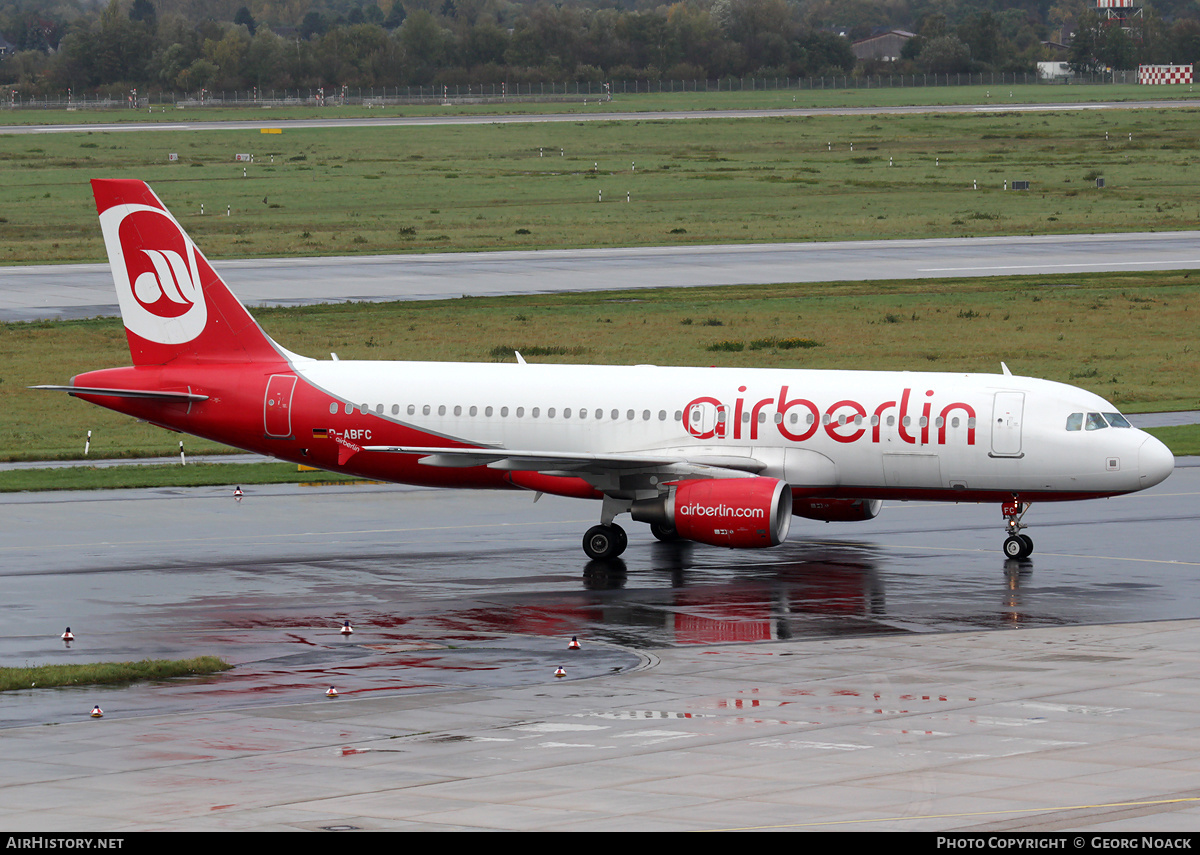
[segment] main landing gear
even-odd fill
[[[1002,512],[1006,520],[1005,524],[1007,535],[1003,545],[1003,550],[1007,558],[1024,560],[1032,554],[1034,547],[1032,539],[1020,531],[1028,526],[1021,521],[1030,506],[1030,502],[1021,502],[1015,495],[1013,501],[1003,503]]]
[[[628,544],[628,538],[626,532],[618,525],[609,523],[593,526],[585,534],[583,538],[583,549],[589,558],[603,560],[616,558],[624,552]]]

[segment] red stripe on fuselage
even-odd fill
[[[208,396],[208,400],[188,404],[97,395],[77,395],[84,400],[164,427],[296,463],[371,479],[434,487],[515,489],[504,473],[484,466],[455,468],[420,465],[420,456],[360,451],[362,445],[438,446],[472,448],[480,446],[452,440],[362,410],[346,401],[314,387],[284,362],[231,365],[145,366],[101,370],[75,376],[74,385],[111,388],[185,391]],[[271,376],[292,374],[298,377],[291,400],[291,437],[268,436],[264,423],[264,399]],[[328,432],[324,438],[313,437],[314,428]]]

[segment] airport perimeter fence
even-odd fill
[[[1047,79],[1032,73],[1007,72],[964,74],[854,75],[800,78],[723,78],[712,80],[633,79],[606,82],[504,83],[366,88],[348,87],[230,91],[201,90],[187,93],[126,91],[97,94],[60,93],[50,96],[23,93],[19,86],[8,86],[1,107],[11,110],[40,109],[96,110],[215,107],[343,106],[376,107],[412,105],[458,105],[512,103],[597,102],[624,95],[643,94],[836,90],[971,86],[1038,85],[1096,85],[1138,83],[1138,71],[1134,69]]]

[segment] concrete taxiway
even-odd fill
[[[456,253],[215,261],[214,265],[241,300],[249,307],[351,301],[421,300],[481,296],[722,285],[1097,272],[1200,269],[1200,231],[1086,235],[1056,235],[774,244]],[[0,322],[118,315],[112,276],[107,264],[0,266]]]
[[[32,689],[0,696],[5,775],[0,780],[0,827],[12,830],[400,829],[653,830],[765,829],[1189,831],[1200,823],[1200,559],[1193,536],[1200,514],[1200,461],[1186,458],[1167,481],[1145,493],[1102,501],[1035,506],[1029,518],[1038,550],[1028,564],[1006,563],[999,553],[1001,517],[992,505],[891,504],[872,522],[842,526],[797,522],[789,544],[762,552],[657,544],[637,525],[622,562],[587,563],[577,542],[596,509],[588,502],[381,486],[253,488],[240,503],[218,489],[39,494],[0,499],[2,661],[45,662],[215,653],[239,667],[212,679],[118,689]],[[68,649],[57,637],[68,623],[78,638]],[[346,618],[356,627],[350,639],[337,632]]]

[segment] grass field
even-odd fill
[[[1200,169],[1193,157],[1198,135],[1195,109],[610,122],[288,130],[279,135],[240,130],[91,132],[39,135],[0,135],[0,158],[7,186],[0,210],[0,264],[104,260],[87,178],[133,176],[148,180],[211,258],[234,257],[721,243],[1186,229],[1200,225]],[[1030,181],[1029,191],[1005,190],[1016,180]],[[254,154],[251,165],[234,162],[237,153]]]
[[[231,669],[231,665],[210,655],[186,660],[143,660],[135,662],[123,662],[7,667],[0,668],[0,691],[10,691],[61,686],[90,685],[113,685],[152,680],[165,680],[180,677],[208,675]]]
[[[87,178],[135,175],[149,181],[211,258],[259,256],[911,237],[1195,228],[1200,221],[1196,110],[1180,109],[537,124],[294,130],[278,135],[228,129],[0,136],[7,191],[0,207],[0,263],[104,260]],[[292,350],[319,357],[336,350],[343,358],[489,360],[518,347],[535,360],[996,371],[1002,359],[1015,371],[1086,386],[1131,411],[1199,407],[1194,313],[1198,294],[1188,273],[778,286],[265,310],[256,313],[269,332]],[[29,392],[25,385],[64,382],[78,371],[128,363],[123,331],[117,320],[0,325],[0,459],[79,458],[87,429],[93,430],[92,455],[148,456],[177,453],[178,437],[59,395]],[[796,93],[837,103],[903,103],[914,95],[983,100],[965,88]],[[1039,87],[1016,97],[1116,96],[1117,87]],[[713,106],[762,106],[795,93],[755,93],[732,104],[693,94]],[[787,338],[812,339],[817,347],[788,350],[770,343]],[[641,109],[660,109],[678,96],[645,96]],[[186,439],[191,454],[218,449],[199,440]],[[1015,179],[1031,181],[1030,191],[1004,190]],[[252,165],[233,162],[238,152],[254,153]],[[1145,97],[1145,90],[1130,86],[1123,97]]]
[[[256,311],[263,328],[292,351],[321,358],[334,351],[342,358],[472,361],[508,360],[517,348],[533,361],[623,364],[636,363],[998,372],[1002,360],[1015,372],[1057,380],[1092,389],[1130,412],[1200,408],[1200,351],[1195,334],[1195,319],[1200,316],[1200,285],[1186,273],[1138,274],[752,286],[486,298],[381,304],[345,304]],[[91,454],[99,457],[176,455],[179,436],[58,394],[27,390],[27,385],[64,382],[80,371],[129,363],[123,327],[117,319],[0,325],[0,456],[4,459],[81,458],[87,429],[93,431]],[[220,449],[198,439],[185,438],[189,454]],[[805,338],[817,346],[790,349],[779,342]]]

